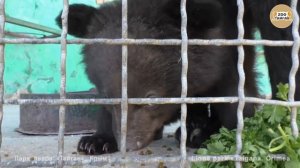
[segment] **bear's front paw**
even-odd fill
[[[81,153],[89,155],[97,155],[111,153],[118,151],[117,143],[116,142],[114,138],[108,138],[104,136],[94,135],[90,136],[85,136],[81,138],[78,144],[77,150],[80,154]]]
[[[187,147],[194,148],[199,148],[204,141],[205,141],[207,137],[203,136],[203,131],[202,133],[203,128],[198,124],[192,123],[187,125],[187,138],[186,143]],[[180,127],[176,130],[175,136],[176,140],[180,143],[181,136],[181,132]]]

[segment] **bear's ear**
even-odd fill
[[[206,29],[213,28],[219,25],[220,22],[222,17],[222,5],[216,0],[188,0],[186,6],[187,13],[188,19],[188,27],[194,29]],[[181,23],[180,4],[180,0],[172,0],[166,4],[165,9],[166,15],[174,19],[176,24],[180,25]]]
[[[97,10],[96,8],[81,4],[75,4],[69,6],[68,23],[68,33],[77,37],[85,37],[87,34],[87,29],[94,14]],[[59,27],[62,28],[62,23],[61,19],[62,11],[56,18],[56,22]]]

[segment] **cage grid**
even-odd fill
[[[62,27],[61,39],[50,39],[52,38],[38,39],[23,38],[17,39],[8,39],[4,37],[5,15],[5,0],[0,0],[0,127],[1,129],[3,114],[3,104],[13,104],[60,105],[59,118],[58,152],[56,161],[29,161],[25,162],[15,161],[2,161],[0,157],[1,166],[20,166],[24,167],[35,166],[51,166],[62,167],[65,165],[95,165],[103,161],[101,159],[91,162],[91,160],[69,161],[64,161],[64,139],[65,117],[65,106],[69,105],[90,104],[121,104],[122,113],[121,122],[121,155],[114,155],[106,156],[110,163],[123,163],[134,162],[138,163],[169,162],[181,162],[180,167],[187,167],[187,162],[206,161],[216,162],[227,161],[235,161],[235,166],[238,168],[242,167],[243,157],[241,154],[242,147],[243,115],[243,110],[245,103],[253,103],[279,105],[292,107],[291,124],[293,135],[297,138],[299,133],[296,121],[297,106],[300,107],[300,102],[294,101],[296,85],[295,78],[299,63],[298,55],[300,46],[299,25],[299,16],[296,9],[298,0],[291,0],[291,6],[294,16],[294,21],[292,26],[293,36],[293,41],[279,40],[275,41],[267,40],[248,40],[244,39],[244,27],[243,23],[244,9],[244,4],[243,0],[237,0],[238,12],[237,20],[238,32],[238,38],[233,40],[219,39],[205,40],[201,39],[189,40],[187,34],[187,23],[186,0],[181,0],[180,6],[181,20],[181,39],[160,40],[154,39],[128,39],[128,32],[127,13],[128,11],[127,0],[122,0],[122,39],[81,39],[67,40],[67,35],[68,23],[67,19],[69,6],[68,0],[63,0]],[[61,44],[61,71],[60,94],[60,99],[45,99],[41,100],[28,99],[24,100],[14,99],[4,99],[3,75],[5,62],[4,59],[4,48],[5,44]],[[93,44],[96,43],[114,45],[122,45],[122,97],[113,99],[66,99],[66,66],[67,44]],[[128,56],[127,47],[129,45],[181,45],[182,72],[181,76],[182,90],[180,98],[128,98],[127,93],[127,60]],[[172,157],[139,157],[141,156],[130,157],[126,155],[126,141],[128,104],[181,104],[181,136],[180,149],[181,155]],[[187,156],[186,145],[186,141],[187,135],[185,122],[187,114],[187,105],[192,103],[238,103],[237,115],[238,119],[236,139],[236,143],[237,149],[235,155],[199,156]],[[187,97],[187,90],[188,52],[188,45],[228,45],[237,46],[238,52],[238,72],[239,76],[238,97]],[[268,100],[252,97],[245,97],[244,91],[245,75],[243,66],[244,62],[244,45],[260,45],[269,46],[292,46],[292,58],[293,64],[289,76],[289,84],[290,86],[288,102],[276,100]],[[0,128],[0,148],[2,140],[2,133]]]

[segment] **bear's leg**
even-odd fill
[[[219,119],[222,125],[223,126],[229,129],[232,129],[237,128],[237,111],[238,105],[237,103],[231,104],[221,103],[223,104],[214,104],[214,107],[216,114],[215,114]],[[251,117],[253,116],[255,111],[254,106],[253,104],[246,104],[243,110],[243,117]]]
[[[163,133],[164,127],[161,127],[163,128],[157,131],[156,132],[155,137],[154,135],[154,140],[158,140],[162,139],[163,135]]]
[[[80,140],[77,148],[78,152],[91,155],[96,155],[108,153],[112,153],[118,151],[118,148],[117,143],[114,137],[112,129],[112,118],[111,113],[104,109],[104,110],[99,113],[97,119],[98,117],[97,128],[97,132],[91,136],[83,136]]]
[[[210,108],[210,105],[204,104],[192,104],[188,105],[188,111],[186,123],[187,133],[187,139],[186,144],[188,147],[195,148],[199,148],[205,140],[207,140],[212,134],[216,133],[221,126],[221,124],[217,117],[216,117],[214,112],[211,111],[214,110]],[[176,131],[175,136],[176,139],[179,143],[181,138],[181,133],[180,126]]]
[[[213,110],[212,111],[216,117],[220,121],[221,125],[229,129],[232,129],[237,128],[237,117],[238,103],[215,103],[211,105]],[[218,96],[226,96],[224,97],[236,96],[238,95],[237,91],[238,85],[238,80],[228,80],[229,83],[223,83],[223,87],[218,85],[215,92],[221,95],[215,95]],[[257,95],[254,77],[255,76],[247,75],[247,69],[245,69],[246,75],[246,79],[245,88],[244,92],[246,97],[254,97]],[[243,109],[243,117],[250,117],[254,116],[255,112],[255,105],[252,103],[246,103]]]

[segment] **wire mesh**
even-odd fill
[[[69,105],[88,104],[121,104],[122,115],[121,122],[121,136],[120,140],[121,148],[121,157],[112,155],[106,157],[112,163],[124,163],[135,162],[139,163],[168,162],[176,162],[181,161],[181,167],[187,167],[187,162],[206,161],[214,162],[229,161],[235,161],[237,168],[242,167],[242,163],[245,159],[240,155],[242,148],[243,115],[243,111],[245,103],[250,103],[279,105],[292,107],[291,126],[294,136],[297,137],[299,133],[296,121],[297,106],[300,107],[300,102],[293,101],[296,87],[295,77],[299,64],[298,55],[300,46],[299,27],[299,16],[296,9],[298,0],[292,0],[291,6],[294,14],[293,31],[293,41],[279,40],[275,41],[267,40],[248,40],[244,39],[244,27],[243,22],[244,8],[244,4],[243,0],[237,0],[238,12],[237,20],[238,30],[238,38],[233,40],[217,39],[208,40],[198,39],[189,40],[187,34],[187,23],[186,0],[181,0],[180,6],[181,20],[181,39],[168,39],[164,40],[150,39],[129,39],[127,17],[128,11],[127,0],[122,0],[122,39],[79,39],[67,40],[68,19],[68,14],[69,4],[68,0],[63,0],[62,27],[61,39],[32,39],[28,38],[10,39],[4,38],[4,29],[5,21],[4,8],[5,0],[0,0],[0,125],[2,125],[3,108],[3,104],[19,104],[54,105],[60,105],[59,120],[58,153],[58,157],[57,161],[31,161],[25,162],[13,161],[2,161],[0,165],[9,166],[13,166],[20,165],[24,167],[35,166],[53,166],[62,167],[65,165],[77,166],[84,165],[97,165],[100,161],[83,160],[79,161],[64,161],[64,138],[65,116],[65,106]],[[16,99],[3,99],[4,48],[4,44],[61,44],[61,72],[60,99],[46,99],[40,100],[28,99],[24,100]],[[66,99],[66,68],[67,44],[95,44],[122,45],[122,98],[110,99]],[[182,76],[181,74],[182,89],[181,98],[128,98],[127,91],[127,73],[128,45],[174,45],[181,46]],[[127,123],[128,104],[181,104],[181,140],[180,147],[181,155],[173,157],[142,157],[136,156],[133,158],[126,155],[126,145]],[[187,114],[187,104],[192,104],[195,103],[238,103],[237,115],[238,119],[236,139],[237,143],[236,155],[200,156],[187,156],[186,145],[187,132],[185,123]],[[238,50],[238,72],[239,76],[238,97],[187,97],[187,92],[188,50],[188,45],[212,45],[219,46],[224,45],[229,46],[237,46]],[[289,102],[274,100],[268,100],[252,97],[245,97],[244,89],[245,81],[245,74],[243,66],[244,62],[244,45],[251,45],[280,46],[284,47],[288,46],[292,46],[292,55],[293,65],[289,77],[290,90],[289,93]],[[0,147],[1,145],[2,134],[0,131]]]

